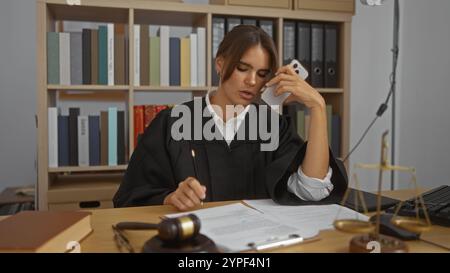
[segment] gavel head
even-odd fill
[[[201,227],[200,220],[197,216],[193,214],[183,216],[174,218],[170,218],[162,220],[159,224],[158,229],[158,235],[163,241],[176,243],[188,240],[193,238],[198,235]]]

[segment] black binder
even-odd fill
[[[78,117],[80,114],[80,108],[69,108],[69,165],[72,166],[78,166]]]
[[[273,27],[274,25],[272,20],[268,20],[260,19],[259,22],[259,27],[265,31],[273,40],[274,38],[274,29]]]
[[[337,88],[338,86],[338,28],[338,24],[326,24],[325,27],[324,44],[325,48],[324,53],[325,60],[324,81],[324,87],[329,88]]]
[[[125,112],[123,111],[118,111],[117,114],[117,161],[119,165],[122,165],[126,163],[125,148]]]
[[[285,23],[284,21],[283,32],[283,65],[289,64],[295,57],[296,50],[295,44],[296,40],[295,37],[296,27],[296,23],[292,21],[286,21]]]
[[[308,72],[311,75],[311,24],[306,22],[298,22],[297,25],[297,59]],[[305,80],[309,83],[311,83],[311,76],[310,76]]]
[[[211,62],[212,67],[211,72],[212,70],[212,76],[211,80],[212,80],[211,84],[214,86],[218,86],[219,84],[219,78],[217,74],[217,72],[215,68],[215,60],[216,54],[220,44],[224,37],[225,33],[225,18],[219,17],[213,17],[212,20],[212,64]]]
[[[82,83],[85,84],[90,84],[92,83],[91,74],[91,29],[82,29]]]
[[[227,17],[226,20],[226,33],[230,32],[234,27],[242,24],[241,18],[235,17]]]
[[[311,86],[320,88],[324,86],[324,75],[323,71],[324,65],[323,61],[324,61],[323,43],[324,39],[323,30],[324,29],[323,24],[315,23],[311,25],[311,71]]]

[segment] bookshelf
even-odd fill
[[[132,113],[135,105],[140,103],[135,96],[146,96],[158,93],[170,96],[175,93],[186,93],[189,97],[202,96],[216,87],[212,85],[212,19],[216,16],[234,16],[269,19],[274,21],[275,40],[281,61],[283,54],[283,21],[288,20],[304,20],[318,22],[333,22],[339,25],[339,39],[338,52],[340,75],[338,81],[338,88],[318,88],[327,102],[333,106],[333,111],[341,117],[341,156],[348,152],[349,132],[350,59],[352,10],[327,10],[327,3],[334,0],[323,1],[325,9],[315,6],[311,9],[304,9],[298,6],[296,1],[289,2],[289,8],[271,7],[239,6],[235,5],[238,1],[211,1],[212,4],[190,4],[172,1],[133,0],[129,1],[113,0],[83,0],[81,6],[68,6],[65,0],[37,0],[36,10],[37,14],[36,36],[37,64],[37,126],[38,172],[37,203],[39,210],[57,210],[76,209],[78,204],[84,208],[106,208],[112,206],[111,198],[119,185],[121,176],[128,165],[106,166],[77,166],[49,167],[48,108],[58,106],[58,101],[77,100],[81,103],[102,101],[120,103],[124,105],[127,128],[126,156],[130,157],[134,146],[134,117]],[[125,24],[128,35],[128,51],[126,61],[128,82],[120,85],[79,84],[75,85],[47,84],[47,32],[63,32],[63,21],[111,23]],[[174,86],[134,85],[134,33],[133,28],[134,24],[204,27],[206,31],[206,86]]]

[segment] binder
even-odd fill
[[[286,21],[285,23],[284,21],[283,32],[283,65],[289,64],[293,58],[294,60],[295,58],[295,31],[296,27],[295,22],[290,21]]]
[[[308,72],[310,76],[311,74],[311,24],[306,22],[298,22],[297,25],[297,59]],[[311,83],[311,76],[305,79],[309,83]]]
[[[324,68],[323,59],[323,35],[323,24],[315,23],[311,25],[311,85],[314,87],[318,87],[320,88],[324,86],[324,79],[323,66]]]
[[[329,88],[338,88],[338,59],[337,61],[338,55],[338,24],[326,24],[325,27],[324,45],[325,47],[324,54],[325,59],[324,78],[324,87]]]
[[[260,21],[259,19],[259,27],[265,31],[272,39],[274,39],[274,35],[273,22],[272,20],[265,20],[261,19]]]
[[[242,24],[247,25],[252,25],[256,26],[257,24],[257,23],[256,19],[250,18],[243,18],[242,20]]]
[[[241,23],[241,18],[232,17],[228,17],[227,19],[226,17],[226,33],[230,32],[234,27],[240,25]]]
[[[212,80],[211,84],[214,86],[218,86],[219,84],[219,78],[217,74],[217,72],[215,68],[215,58],[220,44],[224,37],[225,33],[225,18],[219,17],[213,17],[212,20],[212,61],[211,63],[212,67],[211,72],[212,70]]]

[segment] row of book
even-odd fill
[[[126,164],[127,160],[126,149],[126,143],[125,112],[117,110],[117,107],[109,107],[107,111],[100,111],[100,115],[90,115],[88,116],[80,115],[80,108],[69,108],[69,115],[61,115],[58,107],[48,107],[48,161],[49,167],[70,166],[94,166],[98,165],[111,166]]]
[[[206,29],[202,27],[195,28],[194,32],[184,37],[172,37],[170,31],[171,26],[160,26],[156,36],[150,36],[150,29],[155,26],[143,25],[134,25],[134,86],[146,85],[159,86],[206,86]]]
[[[174,105],[135,105],[133,110],[134,118],[134,146],[135,148],[145,130],[150,124],[158,113],[163,110],[168,108],[172,108]]]
[[[89,84],[112,85],[122,85],[128,83],[128,71],[126,63],[128,62],[128,46],[125,24],[108,24],[99,26],[98,29],[87,29],[83,28],[81,32],[47,32],[47,80],[48,84],[72,85]]]
[[[227,33],[232,30],[236,26],[241,24],[248,25],[254,25],[260,27],[274,39],[275,35],[274,23],[273,20],[265,19],[246,18],[240,17],[220,17],[214,16],[212,19],[212,72],[212,86],[218,86],[219,78],[215,70],[215,57],[218,50],[219,46],[225,35]]]
[[[303,140],[307,141],[308,139],[310,123],[310,114],[307,108],[302,105],[297,103],[287,105],[283,106],[283,114],[289,116],[293,121],[294,126],[298,134]],[[333,113],[332,109],[332,105],[326,105],[327,119],[327,123],[328,141],[332,151],[335,156],[339,157],[341,151],[340,147],[341,137],[341,119],[339,115]]]
[[[336,23],[313,23],[305,21],[285,21],[283,27],[283,63],[288,64],[293,59],[299,60],[309,73],[309,77],[305,80],[314,87],[321,88],[339,88],[339,60],[338,56],[339,34],[339,25]]]

